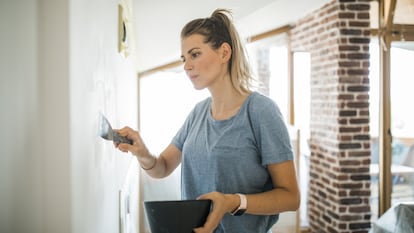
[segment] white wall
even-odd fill
[[[203,1],[183,0],[175,1],[153,0],[134,0],[136,16],[137,20],[136,27],[140,32],[137,37],[137,47],[139,50],[137,57],[139,71],[143,71],[175,61],[179,60],[180,54],[180,41],[179,34],[183,26],[190,20],[197,18],[210,16],[214,9],[219,8],[228,8],[232,10],[236,25],[242,37],[248,37],[252,36],[293,23],[297,20],[319,8],[332,0],[297,0],[293,1],[289,0],[264,0],[246,1],[228,0],[224,1],[218,0]]]
[[[99,112],[104,112],[115,129],[125,125],[137,128],[137,80],[135,66],[135,61],[132,56],[125,59],[117,53],[118,33],[118,1],[82,0],[72,0],[70,6],[71,11],[70,16],[71,77],[70,81],[71,91],[71,135],[72,191],[72,197],[76,200],[73,204],[73,232],[119,232],[119,226],[117,221],[118,213],[118,192],[124,181],[128,165],[131,161],[132,156],[118,152],[114,148],[111,142],[104,141],[97,136],[97,125]],[[134,185],[138,187],[138,182]]]
[[[123,186],[129,166],[133,161],[132,156],[119,153],[113,148],[112,143],[99,139],[97,130],[98,111],[104,112],[115,128],[127,125],[137,128],[137,85],[135,63],[135,55],[124,58],[117,52],[118,24],[118,1],[46,0],[1,0],[0,5],[0,27],[1,31],[0,52],[0,104],[1,109],[0,154],[0,232],[15,233],[32,232],[36,233],[95,232],[119,232],[119,191]]]
[[[16,1],[10,0],[1,0],[0,5],[0,108],[0,122],[1,126],[0,135],[0,232],[41,232],[43,197],[42,163],[38,158],[42,156],[40,142],[43,135],[40,125],[39,115],[40,111],[38,73],[38,65],[37,60],[38,54],[37,39],[38,13],[35,1],[25,0]]]
[[[70,79],[69,48],[68,12],[67,1],[60,1],[47,0],[41,1],[37,4],[38,21],[37,26],[37,47],[38,54],[37,58],[38,74],[37,80],[39,93],[38,94],[39,102],[38,115],[39,113],[40,153],[36,159],[41,172],[39,177],[41,182],[42,204],[37,211],[43,218],[40,226],[44,228],[38,231],[49,232],[71,232],[70,219],[71,204],[72,204],[70,193],[71,188],[70,169],[70,119],[69,98],[70,90],[69,83]],[[18,164],[16,169],[19,169]]]

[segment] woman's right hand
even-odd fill
[[[135,155],[139,162],[141,167],[152,177],[157,178],[163,178],[167,176],[172,173],[181,162],[181,152],[175,145],[171,144],[157,157],[151,154],[144,143],[138,131],[134,131],[134,130],[128,127],[123,128],[115,131],[121,136],[126,138],[132,141],[132,145],[127,143],[114,143],[115,147],[124,152],[130,152]]]
[[[132,145],[131,145],[127,143],[114,143],[115,147],[119,149],[120,151],[125,152],[125,153],[130,152],[134,155],[139,159],[141,158],[150,156],[150,154],[141,137],[138,131],[135,131],[129,127],[124,127],[124,128],[117,130],[115,130],[119,135],[127,138],[131,140],[132,141]]]

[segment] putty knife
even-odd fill
[[[128,139],[125,137],[120,136],[117,132],[113,131],[113,130],[109,122],[105,116],[101,113],[100,116],[99,130],[99,134],[102,138],[113,141],[116,143],[127,143],[132,145],[132,141]]]

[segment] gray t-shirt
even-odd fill
[[[214,120],[211,114],[211,98],[206,99],[197,104],[187,118],[185,122],[171,142],[182,151],[181,180],[182,199],[194,199],[203,194],[214,191],[225,193],[236,193],[251,194],[264,192],[273,188],[272,181],[267,169],[266,164],[278,163],[288,160],[293,160],[293,154],[287,129],[281,113],[275,102],[269,98],[254,91],[245,101],[237,114],[225,120]],[[233,216],[227,213],[214,233],[266,233],[278,219],[278,215],[265,216],[245,214],[241,216]]]

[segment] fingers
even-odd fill
[[[120,136],[125,137],[133,141],[133,142],[139,139],[140,137],[138,131],[135,131],[129,127],[127,127],[127,126],[123,128],[118,130],[113,130],[116,131]]]
[[[196,233],[211,233],[214,231],[210,231],[206,229],[203,227],[201,228],[196,228],[192,230]]]
[[[118,143],[116,147],[121,151],[126,153],[131,151],[133,150],[133,146],[130,145],[126,143],[120,143],[119,145]]]
[[[209,200],[213,199],[208,197],[212,195],[212,193],[206,193],[208,194],[199,195],[201,196],[197,197],[197,200],[202,200],[211,199]]]
[[[218,226],[225,213],[225,208],[222,208],[223,205],[225,201],[225,198],[223,194],[218,192],[212,192],[199,196],[197,199],[201,200],[208,199],[212,200],[213,204],[213,209],[208,216],[204,226],[197,228],[194,229],[194,232],[199,233],[210,233],[214,231]]]
[[[149,153],[138,131],[136,131],[127,126],[120,129],[113,130],[116,131],[119,135],[120,136],[125,137],[132,141],[132,145],[127,143],[114,143],[114,146],[120,150],[121,151],[126,153],[129,152],[138,157],[141,156],[145,156]]]
[[[133,152],[134,150],[134,145],[138,144],[136,142],[140,139],[138,131],[135,131],[129,127],[126,126],[121,129],[114,129],[114,131],[118,133],[119,136],[124,137],[130,140],[132,140],[132,145],[131,145],[127,143],[122,143],[114,142],[114,146],[123,152]]]
[[[223,216],[213,209],[213,210],[209,215],[204,225],[204,226],[198,228],[192,229],[197,233],[210,233],[214,231],[218,226]]]

